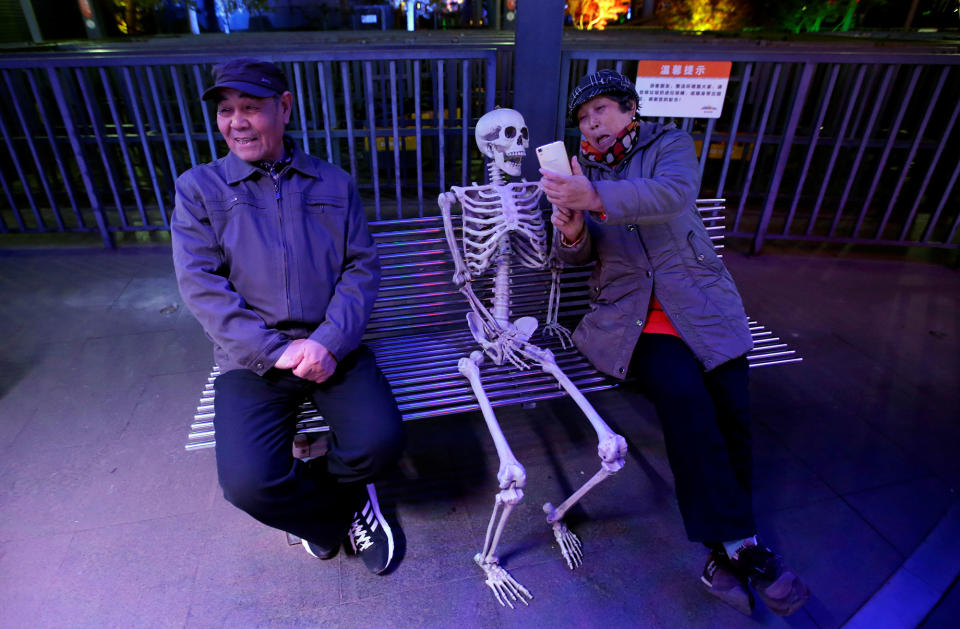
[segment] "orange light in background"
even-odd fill
[[[581,30],[603,30],[609,21],[615,21],[618,17],[627,13],[630,9],[630,0],[570,0],[567,4],[567,14],[571,16],[575,27]]]
[[[750,3],[745,0],[671,0],[658,5],[658,16],[668,28],[674,29],[700,32],[705,31],[728,31],[739,30],[748,24],[750,13]]]

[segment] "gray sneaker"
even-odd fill
[[[738,575],[747,579],[760,598],[773,613],[783,616],[790,615],[806,603],[810,595],[809,590],[799,577],[783,566],[783,559],[768,548],[758,545],[741,547],[732,563]]]
[[[746,580],[737,576],[732,565],[725,552],[713,550],[708,557],[700,578],[707,591],[745,615],[750,616],[754,608],[754,598],[747,585]]]

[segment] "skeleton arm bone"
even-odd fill
[[[565,350],[572,341],[569,330],[558,323],[560,296],[560,274],[563,265],[558,256],[559,238],[559,230],[554,230],[553,240],[547,264],[551,271],[551,281],[547,315],[543,333],[556,335],[561,343],[561,347]]]
[[[453,230],[451,214],[451,207],[457,200],[456,194],[452,192],[446,192],[440,194],[438,198],[438,205],[440,206],[446,240],[454,262],[455,270],[453,281],[458,287],[462,287],[472,279],[464,261],[459,254],[459,248]]]

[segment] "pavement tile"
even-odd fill
[[[0,627],[35,627],[40,606],[49,595],[49,585],[56,579],[72,538],[72,533],[51,535],[0,543]]]
[[[183,448],[184,438],[182,433],[169,432],[145,438],[133,433],[126,434],[106,447],[88,471],[86,477],[88,486],[81,509],[86,515],[86,526],[99,526],[155,518],[167,515],[198,513],[206,511],[214,497],[219,494],[217,483],[214,457],[198,452],[187,451]]]
[[[221,499],[205,518],[196,518],[206,523],[196,531],[203,536],[192,542],[199,545],[196,577],[190,592],[190,606],[186,627],[241,627],[256,626],[265,619],[292,615],[336,604],[341,601],[340,565],[343,560],[342,553],[333,559],[322,561],[310,556],[299,546],[289,546],[283,533],[260,523]]]
[[[757,515],[760,540],[783,557],[786,565],[802,578],[811,590],[811,601],[803,608],[820,627],[839,627],[878,589],[903,561],[904,557],[884,539],[848,505],[839,499],[813,503],[802,507]]]
[[[481,581],[472,579],[455,579],[439,584],[431,584],[405,589],[394,589],[385,586],[380,595],[342,604],[311,609],[298,610],[295,615],[285,615],[267,618],[257,623],[256,627],[326,627],[339,628],[374,627],[388,629],[436,629],[440,628],[475,629],[494,629],[500,626],[493,598]],[[190,622],[187,627],[202,626]]]
[[[927,477],[870,490],[845,495],[844,499],[867,521],[905,556],[913,552],[917,547],[935,527],[943,515],[956,499],[956,494],[952,492],[936,477]]]
[[[0,542],[73,532],[91,527],[96,514],[84,511],[91,502],[89,497],[94,490],[89,483],[90,473],[104,448],[102,444],[72,446],[54,442],[47,456],[38,456],[34,453],[17,450],[12,454],[18,458],[0,474],[0,512],[4,513],[0,521]]]
[[[31,419],[18,435],[13,445],[18,449],[35,452],[49,448],[52,441],[58,439],[57,435],[70,434],[72,444],[81,445],[111,442],[116,440],[130,420],[130,415],[141,395],[142,384],[138,383],[125,387],[104,387],[98,384],[85,383],[65,384],[60,387],[49,389],[35,402],[36,408]]]
[[[209,370],[197,370],[151,376],[147,379],[125,426],[124,436],[134,434],[144,438],[149,438],[162,433],[172,432],[180,435],[181,447],[186,443],[190,425],[196,412],[202,390],[209,374]]]
[[[175,516],[86,530],[74,534],[55,575],[48,584],[33,627],[182,627],[187,617],[198,560],[198,554],[209,529],[206,523],[191,516]]]

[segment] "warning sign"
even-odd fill
[[[711,61],[639,61],[636,86],[640,101],[640,115],[646,117],[656,116],[688,118],[720,118],[732,63]]]

